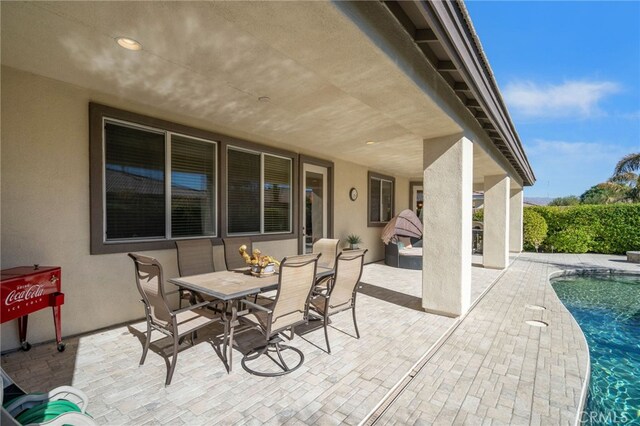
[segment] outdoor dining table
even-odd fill
[[[277,272],[272,275],[259,277],[252,275],[249,268],[239,268],[241,269],[220,271],[196,275],[172,278],[169,282],[185,289],[194,291],[220,300],[225,303],[225,308],[222,313],[223,318],[226,323],[223,347],[223,361],[227,363],[228,371],[232,370],[232,347],[227,354],[227,341],[232,340],[235,327],[238,323],[238,302],[246,297],[277,289],[279,280]],[[317,265],[316,280],[332,276],[335,270]]]

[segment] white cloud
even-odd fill
[[[608,142],[590,142],[536,139],[526,144],[526,151],[537,178],[537,184],[528,192],[528,196],[548,196],[552,197],[570,195],[579,195],[591,186],[607,180],[611,175],[617,161],[630,151],[627,147]]]
[[[634,112],[622,114],[622,117],[626,119],[633,120],[640,120],[640,110]]]
[[[578,159],[583,161],[588,160],[593,160],[602,161],[608,159],[618,159],[626,153],[626,148],[609,143],[593,142],[583,142],[581,141],[573,142],[558,140],[535,139],[532,143],[527,146],[527,152],[533,156],[550,156],[561,161],[571,161]]]
[[[569,81],[556,85],[541,85],[530,82],[514,82],[507,84],[504,94],[508,107],[523,115],[535,117],[574,116],[584,118],[602,113],[598,105],[603,98],[620,90],[619,85],[613,82],[605,81]]]

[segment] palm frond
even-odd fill
[[[630,153],[621,159],[616,165],[614,171],[614,176],[620,175],[624,173],[632,172],[640,170],[640,153]]]
[[[617,174],[611,177],[610,182],[613,182],[621,184],[630,185],[634,185],[637,181],[639,179],[639,175],[635,173],[631,172],[625,172],[623,173]]]

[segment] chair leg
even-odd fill
[[[278,357],[280,361],[284,371],[286,371],[290,370],[284,359],[281,354],[280,347],[278,343],[276,343],[275,346],[276,352]]]
[[[145,361],[148,350],[150,345],[152,329],[151,328],[149,321],[147,321],[147,327],[146,340],[144,344],[142,355],[140,360],[139,365],[143,365]]]
[[[174,335],[173,353],[173,357],[168,371],[167,374],[165,385],[166,386],[170,385],[172,378],[177,362],[178,353],[179,339],[177,335]]]
[[[325,314],[323,323],[324,329],[325,338],[327,347],[327,353],[331,354],[330,343],[329,345],[328,328],[328,315]]]
[[[226,316],[227,315],[223,316],[224,325],[223,346],[223,354],[224,360],[228,365],[228,356],[227,351],[229,332],[229,323],[227,320]]]
[[[237,320],[237,309],[233,304],[231,309],[232,313],[230,325],[229,336],[230,336],[229,341],[228,369],[229,373],[232,371],[232,367],[233,363],[232,359],[233,355],[233,343],[235,327],[235,323]]]
[[[354,325],[357,337],[359,340],[360,336],[356,320],[356,315],[355,304],[352,308],[352,312]]]

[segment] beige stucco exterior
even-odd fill
[[[133,279],[133,265],[125,254],[90,255],[88,103],[93,101],[212,131],[219,131],[204,121],[139,105],[114,96],[82,88],[11,68],[1,67],[2,136],[1,181],[2,203],[1,208],[2,268],[38,263],[42,265],[60,265],[63,272],[63,290],[67,299],[62,310],[64,335],[75,334],[143,317],[143,312]],[[367,189],[367,167],[327,157],[334,162],[335,237],[343,239],[350,233],[356,233],[363,238],[362,246],[368,248],[367,262],[383,259],[383,246],[379,236],[382,228],[369,228],[366,221]],[[54,335],[50,309],[31,314],[29,322],[29,341],[33,343],[52,339]],[[256,243],[256,247],[276,257],[297,254],[298,240],[292,239]],[[162,250],[145,253],[161,260],[167,277],[178,275],[175,250]],[[400,177],[396,181],[396,212],[409,207],[409,179]],[[16,322],[2,324],[2,351],[18,347]],[[215,246],[214,259],[218,266],[224,264],[222,246]],[[348,191],[355,186],[361,194],[354,203],[349,199]]]
[[[461,61],[454,77],[469,80],[464,85],[427,58],[418,46],[411,26],[407,29],[387,2],[127,2],[1,2],[2,38],[1,101],[2,115],[1,204],[2,268],[35,263],[62,266],[66,302],[63,308],[63,335],[75,334],[143,317],[143,311],[134,285],[132,264],[125,253],[90,255],[90,180],[90,152],[89,103],[96,103],[333,163],[332,211],[334,237],[344,240],[349,233],[361,236],[367,263],[384,259],[380,227],[368,227],[368,172],[374,172],[395,177],[395,214],[409,207],[410,180],[423,181],[425,194],[425,244],[423,268],[423,308],[449,315],[463,315],[469,304],[472,189],[484,189],[487,176],[506,176],[500,187],[500,207],[485,222],[490,231],[485,241],[489,266],[504,267],[505,261],[493,262],[491,252],[504,261],[507,250],[521,247],[521,235],[506,228],[519,228],[522,208],[522,185],[533,182],[527,161],[513,160],[520,142],[507,117],[485,77],[475,76],[477,62]],[[473,28],[451,22],[439,36],[444,56],[469,48],[464,39]],[[28,338],[33,344],[54,337],[50,311],[44,310],[31,315]],[[282,239],[253,242],[262,251],[279,258],[298,253],[296,233]],[[163,262],[167,278],[178,275],[174,248],[145,252]],[[15,323],[2,324],[2,351],[18,347]],[[132,53],[114,43],[119,35],[137,38],[143,49]],[[213,258],[218,269],[224,264],[223,246],[215,245]],[[504,137],[510,144],[497,146],[496,131]],[[352,186],[360,195],[354,202],[348,196]],[[440,4],[416,2],[411,8]],[[190,25],[174,25],[177,16]],[[521,192],[509,201],[509,189]],[[475,49],[471,58],[485,57]]]

